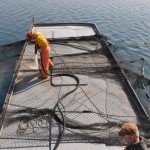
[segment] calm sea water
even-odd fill
[[[115,51],[116,57],[123,59],[137,59],[144,58],[145,60],[144,64],[145,70],[145,76],[150,77],[150,68],[149,70],[150,62],[150,4],[150,0],[0,0],[0,45],[3,45],[17,41],[25,39],[26,32],[27,32],[32,24],[32,18],[35,17],[35,22],[40,23],[58,23],[73,22],[94,23],[97,27],[101,33],[107,37],[109,41],[118,47]]]

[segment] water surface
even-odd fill
[[[94,23],[102,34],[106,36],[109,42],[114,43],[115,55],[118,59],[123,59],[128,61],[134,59],[141,60],[139,59],[144,58],[145,76],[150,78],[150,68],[149,70],[150,62],[150,13],[150,0],[42,0],[0,0],[0,45],[11,43],[25,39],[26,32],[29,30],[32,24],[32,18],[35,17],[35,22],[40,23],[64,23],[69,22],[74,23]],[[1,51],[0,53],[0,57],[5,57]],[[1,77],[2,80],[2,74]]]

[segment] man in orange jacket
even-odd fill
[[[43,35],[42,33],[38,32],[32,33],[34,32],[28,32],[27,35],[28,38],[31,39],[35,39],[35,41],[39,48],[39,51],[41,55],[41,66],[42,64],[41,76],[38,78],[44,79],[48,78],[48,73],[49,67],[53,67],[54,65],[52,61],[51,61],[49,57],[50,55],[50,44],[47,40]]]

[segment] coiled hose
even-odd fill
[[[63,128],[62,132],[59,137],[59,138],[56,143],[53,149],[54,150],[56,150],[58,147],[63,137],[65,129],[65,121],[64,116],[59,106],[59,103],[66,97],[70,94],[77,90],[77,89],[79,86],[79,78],[76,76],[72,74],[65,74],[67,73],[63,74],[64,73],[60,74],[50,74],[46,72],[44,66],[43,67],[43,62],[42,57],[40,52],[41,64],[41,66],[44,72],[48,75],[52,77],[52,76],[59,77],[67,76],[72,78],[76,81],[76,85],[75,88],[70,91],[69,91],[63,95],[58,100],[54,107],[53,106],[52,112],[49,119],[50,123],[49,121],[50,125],[52,124],[52,117],[55,116],[55,111],[57,107],[62,117],[63,121],[62,120],[63,124]],[[39,48],[38,45],[35,45],[35,54],[37,54],[37,49]],[[51,150],[51,139],[50,137],[49,149]],[[49,134],[51,137],[51,127],[50,128]]]

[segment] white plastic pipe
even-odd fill
[[[34,67],[35,69],[39,69],[38,61],[38,57],[36,53],[35,55],[34,62]]]

